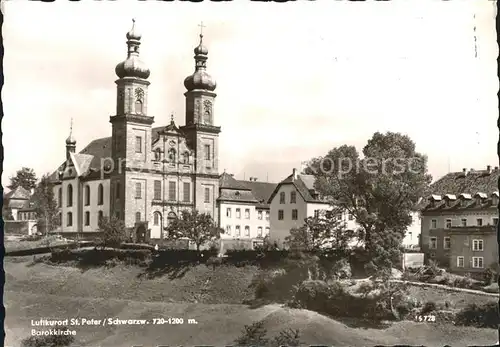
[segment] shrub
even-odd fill
[[[61,347],[70,346],[75,340],[74,336],[70,335],[52,335],[48,336],[31,336],[23,340],[21,344],[22,347]],[[61,330],[68,330],[64,326]]]
[[[455,315],[455,324],[462,326],[471,326],[481,328],[492,328],[496,329],[500,323],[500,319],[499,319],[497,303],[492,302],[481,305],[478,305],[474,303],[463,309]]]
[[[300,330],[287,329],[279,332],[278,336],[277,336],[273,339],[272,344],[274,346],[282,346],[297,347],[301,345],[300,336]]]
[[[429,301],[425,303],[421,309],[420,312],[422,315],[425,315],[429,313],[433,312],[437,310],[437,306],[435,302],[431,301]]]
[[[267,331],[264,327],[264,323],[261,321],[256,322],[249,326],[247,325],[244,326],[244,330],[242,334],[235,342],[239,346],[267,346],[270,339],[266,338]]]

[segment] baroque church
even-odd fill
[[[67,234],[92,234],[98,231],[98,222],[101,217],[114,216],[122,220],[133,238],[143,238],[160,239],[169,220],[176,218],[183,209],[194,209],[211,215],[217,224],[219,216],[217,202],[219,192],[218,139],[222,128],[215,123],[214,109],[216,82],[207,72],[208,51],[200,33],[200,43],[194,50],[195,72],[184,80],[185,91],[185,125],[177,126],[172,119],[167,126],[153,127],[155,117],[148,113],[148,92],[150,71],[140,58],[141,34],[137,32],[134,19],[132,28],[127,34],[127,58],[116,66],[116,114],[109,118],[112,128],[111,137],[94,140],[80,152],[76,154],[76,141],[71,133],[66,140],[66,160],[51,176],[55,184],[54,192],[60,211],[60,232]]]

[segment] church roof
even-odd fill
[[[81,173],[88,178],[100,178],[101,163],[101,159],[106,158],[111,158],[111,142],[113,138],[109,137],[95,139],[91,142],[77,154],[74,154],[77,162],[74,164],[84,169]],[[158,138],[161,131],[165,129],[165,125],[160,127],[156,127],[152,129],[152,144]],[[63,167],[65,163],[62,163],[57,170],[52,173],[50,177],[52,181],[58,181],[58,170]]]
[[[19,186],[5,194],[3,198],[7,200],[29,200],[31,196],[31,195],[30,191],[26,189],[21,186]]]

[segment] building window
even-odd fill
[[[62,188],[59,188],[58,191],[58,207],[61,207],[62,205]]]
[[[446,219],[445,226],[446,229],[448,229],[452,227],[452,220],[450,219]]]
[[[291,203],[295,204],[296,202],[296,192],[294,191],[290,193],[290,203]]]
[[[466,227],[467,225],[467,219],[461,219],[461,225],[462,227]]]
[[[269,211],[266,211],[266,220],[269,221],[270,214]]]
[[[142,114],[143,112],[143,104],[141,100],[136,100],[135,105],[135,110],[136,114]]]
[[[176,199],[176,182],[170,181],[169,184],[169,201],[175,201]]]
[[[250,219],[250,209],[245,209],[245,219]]]
[[[72,212],[68,212],[67,215],[67,226],[72,226]]]
[[[348,220],[350,220],[350,221],[354,219],[354,216],[350,213],[348,213]]]
[[[430,239],[430,243],[429,248],[432,249],[437,249],[437,237],[431,237]]]
[[[258,227],[257,237],[258,235],[258,237],[262,237],[262,233],[263,231],[262,227]]]
[[[450,249],[451,247],[451,241],[450,237],[444,237],[443,248],[446,249]]]
[[[208,145],[204,145],[204,152],[205,160],[211,160],[211,150],[210,145],[206,144]]]
[[[98,189],[98,205],[103,205],[104,196],[104,192],[103,185],[101,184],[99,184]]]
[[[250,228],[249,226],[245,226],[245,236],[250,236]]]
[[[210,188],[206,187],[205,189],[204,200],[205,203],[210,203]]]
[[[155,159],[155,161],[160,161],[161,159],[161,150],[162,149],[158,148],[154,151]]]
[[[475,251],[482,251],[484,250],[483,245],[484,247],[482,239],[474,239],[472,243],[472,250]]]
[[[154,183],[154,200],[162,200],[161,193],[161,186],[162,182],[159,180],[155,180]]]
[[[120,184],[121,183],[117,182],[115,188],[115,195],[116,199],[119,199],[120,197]]]
[[[317,210],[314,210],[314,218],[319,218],[320,213],[319,212],[321,211]],[[342,216],[337,215],[337,216],[338,221],[341,217]]]
[[[190,183],[188,182],[184,182],[183,185],[183,201],[185,202],[189,202],[190,200]]]
[[[155,226],[159,226],[160,224],[161,214],[159,212],[155,212],[153,215],[153,225]]]
[[[140,136],[136,136],[136,140],[135,147],[136,153],[142,153],[142,138]]]
[[[140,212],[136,212],[135,215],[135,219],[136,223],[141,221],[141,214]]]
[[[226,227],[226,234],[229,236],[231,236],[231,227],[232,226],[228,225]]]
[[[236,218],[240,219],[241,217],[241,212],[240,208],[237,208],[236,211]]]
[[[478,218],[477,221],[477,226],[483,226],[483,222],[482,218]]]
[[[103,218],[103,211],[98,211],[98,223],[102,223],[101,222]]]
[[[88,206],[90,205],[90,187],[91,186],[87,185],[85,187],[85,205]]]
[[[91,212],[87,211],[85,213],[85,226],[89,226],[90,224],[90,213]]]
[[[270,231],[270,228],[268,227],[266,227],[266,235],[269,235]]]
[[[297,220],[298,218],[298,211],[297,209],[293,209],[292,212],[292,220]]]
[[[498,218],[493,218],[492,221],[493,219],[493,224],[495,227],[498,223]]]
[[[283,220],[284,218],[284,211],[282,210],[278,210],[278,220]]]
[[[436,229],[437,227],[437,221],[436,219],[432,219],[431,222],[431,229]]]
[[[73,203],[73,189],[71,184],[69,184],[67,188],[67,207],[72,207]]]
[[[189,164],[189,152],[185,152],[183,155],[183,164]]]
[[[285,192],[281,192],[280,195],[280,204],[285,204]]]
[[[231,218],[231,208],[227,208],[226,211],[226,217]]]
[[[483,257],[474,257],[472,258],[473,268],[483,268],[484,266],[484,261]]]
[[[464,257],[462,256],[458,256],[457,259],[457,267],[459,268],[463,268],[464,266]]]
[[[175,149],[171,148],[170,150],[169,148],[168,154],[169,162],[171,163],[175,163],[176,161],[176,153]]]
[[[258,219],[261,220],[262,220],[263,216],[262,215],[262,211],[258,211],[257,214],[258,212]]]
[[[167,216],[167,221],[168,225],[171,225],[172,222],[177,219],[177,215],[173,212],[169,212]]]
[[[142,197],[142,189],[141,184],[140,182],[136,182],[136,199],[141,199]]]
[[[238,224],[235,229],[235,236],[238,237],[240,236],[240,227]]]

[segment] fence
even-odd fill
[[[8,220],[4,220],[4,230],[5,234],[18,235],[31,235],[36,233],[37,231],[37,226],[36,221],[20,221]]]

